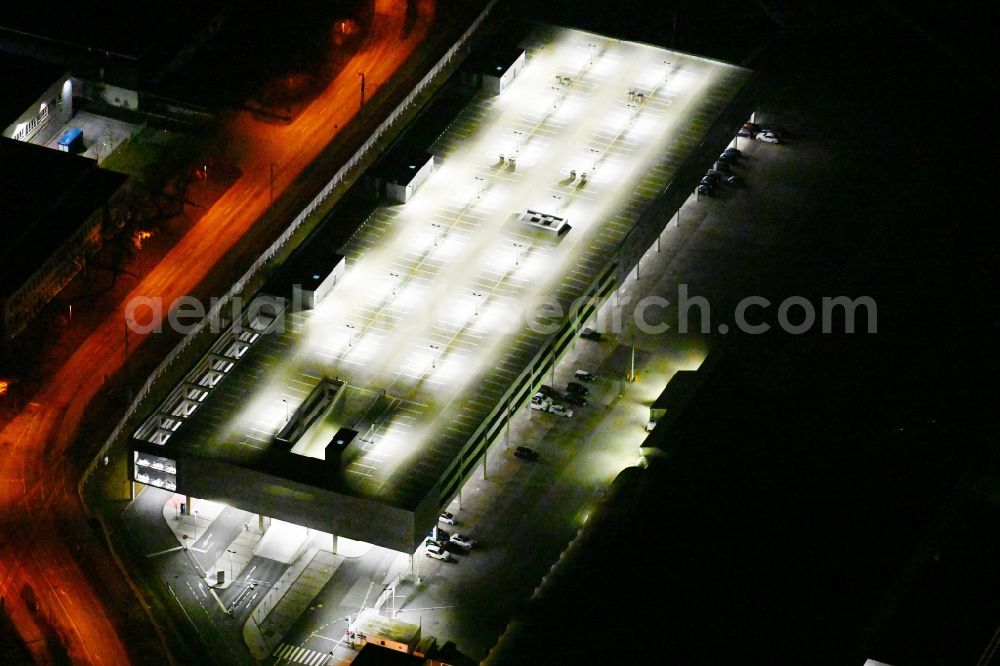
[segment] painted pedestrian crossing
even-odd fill
[[[326,664],[330,656],[328,653],[323,653],[297,646],[282,643],[274,652],[275,664],[295,663],[302,664],[306,666],[322,666]]]

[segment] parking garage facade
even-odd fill
[[[457,425],[436,425],[429,444],[374,481],[343,474],[366,465],[389,427],[375,415],[414,410],[418,421],[431,409],[418,389],[405,390],[357,379],[365,363],[339,364],[344,376],[299,368],[292,381],[303,386],[291,405],[291,393],[278,391],[267,405],[275,414],[270,430],[239,434],[220,425],[249,401],[255,385],[308,334],[310,308],[293,307],[287,293],[262,293],[138,430],[132,435],[131,479],[195,497],[205,497],[337,535],[406,552],[414,551],[435,521],[438,510],[452,499],[495,444],[503,440],[511,416],[525,406],[591,318],[633,272],[641,279],[641,257],[655,244],[715,157],[731,140],[753,109],[753,77],[747,70],[657,49],[651,60],[662,56],[707,68],[714,78],[681,121],[687,125],[663,142],[666,147],[653,166],[632,182],[613,221],[590,231],[573,229],[578,215],[562,215],[572,234],[590,233],[575,259],[573,276],[561,276],[552,293],[565,314],[549,333],[521,329],[509,343],[517,352],[507,354],[485,373],[474,400],[453,394],[451,401],[466,419]],[[319,453],[281,442],[281,436],[324,382],[342,382],[347,398],[338,398],[314,419],[336,434],[344,427],[358,437],[345,453]],[[566,51],[581,61],[577,87],[621,84],[586,79],[586,73],[602,56],[581,45],[600,41],[611,54],[612,42],[590,34],[542,27],[523,41],[529,74],[537,54],[559,40],[576,40]],[[407,206],[420,205],[419,192],[414,203],[381,210],[359,224],[336,264],[349,276],[355,266],[364,264],[375,240]],[[380,309],[369,323],[335,322],[328,337],[338,337],[340,360],[356,353],[366,332],[380,333],[380,319],[391,318]],[[459,150],[466,120],[499,99],[484,95],[454,123],[454,129],[428,148],[443,165]],[[512,180],[531,168],[524,158],[524,138],[499,159],[522,157],[520,166],[494,169],[497,178]],[[514,244],[515,266],[532,251],[545,252],[547,244],[527,239]],[[415,385],[432,380],[434,370],[448,351],[431,344],[430,368],[424,368]],[[392,287],[387,302],[414,280],[396,271],[382,271]],[[552,197],[569,199],[589,193],[576,179],[571,186],[559,185]],[[478,175],[476,187],[460,217],[490,195]],[[335,301],[340,289],[351,289],[341,272],[341,284],[328,285],[323,296]],[[449,240],[441,225],[431,223],[434,249]],[[601,187],[596,162],[588,185]],[[501,95],[516,95],[521,88],[514,80]],[[626,126],[646,111],[628,109]],[[473,292],[477,318],[484,296]],[[613,160],[628,160],[626,151]],[[211,396],[220,385],[225,392]]]

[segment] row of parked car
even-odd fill
[[[702,178],[697,189],[698,195],[708,195],[720,184],[737,186],[743,183],[738,176],[730,173],[732,165],[742,158],[742,152],[734,147],[729,147],[722,152],[713,167]]]
[[[456,552],[468,553],[476,545],[476,541],[467,535],[459,533],[450,533],[440,527],[436,527],[429,532],[424,543],[425,555],[430,558],[445,561],[450,561],[454,559],[451,553]],[[439,514],[439,522],[451,525],[456,525],[456,518],[452,512],[444,511]]]
[[[555,400],[562,400],[573,405],[584,406],[588,404],[586,397],[590,392],[589,388],[580,382],[593,383],[598,381],[598,376],[584,369],[577,369],[574,374],[574,380],[567,383],[565,391],[561,393],[550,386],[542,385],[537,393],[532,397],[531,404],[532,409],[543,411],[566,417],[572,417],[573,411]],[[442,561],[454,561],[453,552],[468,553],[477,543],[470,536],[459,533],[449,533],[439,526],[430,531],[425,539],[424,546],[425,556]],[[526,460],[538,460],[540,456],[537,451],[525,446],[517,446],[514,451],[514,457]],[[442,511],[438,518],[439,522],[448,525],[456,525],[457,519],[451,512]],[[598,340],[601,334],[594,332]]]
[[[557,401],[561,400],[575,406],[582,407],[588,404],[586,397],[590,390],[578,381],[571,381],[567,385],[563,393],[543,384],[531,400],[531,409],[546,412],[565,417],[573,417],[573,411]],[[586,382],[597,382],[597,376],[585,370],[579,369],[575,373],[575,378]]]
[[[598,376],[584,369],[577,369],[574,374],[575,381],[570,381],[567,385],[565,391],[561,393],[552,387],[545,385],[540,386],[539,391],[532,397],[530,405],[532,409],[565,417],[573,417],[573,411],[565,405],[555,401],[560,400],[579,407],[588,405],[587,395],[591,392],[582,382],[593,383],[598,381]],[[523,446],[517,446],[514,451],[513,455],[518,458],[526,460],[536,460],[540,457],[536,450]]]
[[[738,137],[749,138],[753,138],[756,140],[767,143],[781,143],[782,139],[780,131],[774,127],[747,122],[742,126],[738,132]]]

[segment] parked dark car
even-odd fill
[[[528,447],[522,446],[518,446],[514,452],[514,456],[526,460],[538,460],[539,456],[538,452]]]
[[[540,385],[538,392],[547,398],[553,400],[557,400],[562,398],[562,394],[553,388],[547,385]]]
[[[576,394],[584,396],[589,395],[589,389],[583,385],[577,382],[569,382],[566,387],[567,394]]]

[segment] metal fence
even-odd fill
[[[187,335],[176,346],[150,374],[126,412],[84,474],[81,484],[87,480],[95,467],[98,459],[102,458],[130,421],[134,413],[146,400],[153,384],[211,322],[218,321],[223,307],[227,306],[235,296],[241,294],[254,277],[281,251],[309,216],[315,212],[333,192],[376,146],[379,140],[412,108],[420,94],[433,83],[479,30],[494,8],[498,0],[491,0],[469,27],[401,102],[374,131],[367,140],[335,174],[315,197],[293,220],[286,229],[272,244],[212,307],[208,315]]]

